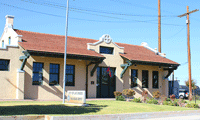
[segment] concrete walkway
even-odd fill
[[[41,116],[0,116],[0,120],[200,120],[200,110],[190,110],[188,111],[183,111],[165,112],[153,112],[139,113],[121,114],[116,114],[98,115],[81,115],[63,116],[47,116],[49,115]]]

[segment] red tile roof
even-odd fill
[[[124,49],[125,54],[122,54],[120,55],[130,60],[138,61],[153,62],[160,63],[175,64],[179,64],[173,61],[163,57],[159,55],[156,55],[153,51],[149,50],[146,48],[142,46],[134,45],[119,43],[115,43],[118,45],[125,48]]]
[[[47,52],[60,53],[64,53],[65,36],[61,35],[57,35],[40,33],[27,31],[19,30],[15,29],[15,31],[18,35],[22,35],[22,38],[23,42],[19,42],[19,45],[23,47],[26,50],[40,51]],[[95,57],[104,57],[104,56],[94,51],[88,50],[87,49],[87,43],[91,43],[95,41],[94,40],[83,38],[72,37],[68,36],[67,43],[67,54],[80,55],[90,56]]]
[[[60,53],[64,53],[64,50],[65,36],[59,35],[47,34],[34,32],[19,30],[15,29],[15,32],[19,35],[23,35],[22,38],[23,42],[19,42],[20,46],[27,50],[40,51],[49,52]],[[126,58],[130,60],[140,61],[153,62],[160,63],[175,64],[179,64],[166,58],[160,57],[162,56],[157,55],[153,52],[142,46],[127,44],[120,43],[116,43],[118,46],[123,47],[124,47],[124,50],[125,54],[121,54],[121,56]],[[86,38],[81,38],[68,36],[67,43],[67,52],[68,54],[81,55],[99,57],[104,57],[104,56],[94,51],[88,50],[87,47],[87,43],[94,43],[98,41],[99,40],[95,40]]]

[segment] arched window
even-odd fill
[[[2,47],[4,47],[4,40],[2,40]]]
[[[9,37],[8,42],[9,46],[11,43],[11,37]]]

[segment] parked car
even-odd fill
[[[184,99],[189,97],[189,91],[188,91],[184,89],[179,89],[179,98]]]

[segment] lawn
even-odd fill
[[[197,109],[189,108],[176,107],[170,106],[160,105],[156,105],[141,103],[127,102],[123,101],[103,100],[100,100],[96,101],[86,101],[88,102],[86,103],[91,105],[87,107],[75,106],[64,105],[61,101],[4,101],[0,102],[0,116],[5,115],[84,115],[105,114],[109,114],[128,113],[151,112],[168,111],[176,111],[191,110],[195,110]]]

